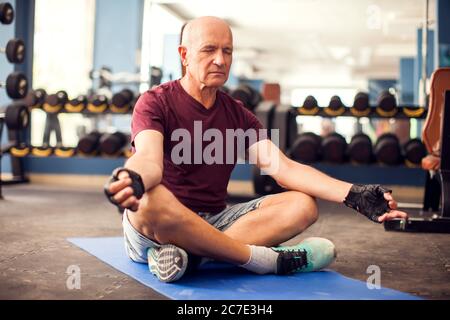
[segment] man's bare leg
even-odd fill
[[[227,229],[223,232],[230,237],[243,243],[270,247],[275,246],[290,239],[305,230],[317,220],[318,216],[317,206],[315,200],[311,197],[303,193],[294,191],[289,191],[269,196],[261,201],[259,208],[246,214],[240,218]]]

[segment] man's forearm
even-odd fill
[[[125,164],[125,167],[138,173],[141,177],[144,184],[145,190],[148,190],[157,185],[161,182],[162,178],[162,172],[163,168],[159,165],[152,159],[148,159],[136,153],[128,159]]]
[[[352,185],[352,184],[339,180],[333,178],[321,172],[310,166],[301,164],[289,159],[280,165],[279,174],[274,175],[274,178],[284,187],[289,190],[294,190],[302,192],[312,196],[331,201],[338,202],[343,202],[349,191]]]

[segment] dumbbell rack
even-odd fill
[[[60,108],[56,111],[51,111],[51,109],[41,106],[30,106],[31,110],[36,109],[42,110],[44,112],[55,115],[60,114],[79,114],[89,116],[94,116],[117,115],[128,115],[132,114],[133,104],[127,105],[126,108],[123,108],[124,112],[120,111],[118,112],[116,107],[115,111],[111,110],[111,108],[114,108],[110,102],[108,101],[105,106],[104,110],[100,111],[90,111],[86,105],[81,111],[70,111],[63,107]],[[75,153],[68,156],[60,155],[56,154],[56,156],[65,158],[66,157],[76,156],[89,157],[97,157],[98,155],[90,155],[86,154]],[[31,154],[38,157],[45,157],[52,156],[53,151],[48,154],[44,151],[39,154]],[[128,157],[130,156],[129,152],[122,152],[115,157],[115,158],[123,156]],[[114,158],[114,156],[108,155],[99,155],[99,157]],[[32,149],[25,153],[27,155],[32,153]],[[75,151],[76,148],[65,148]],[[33,149],[40,148],[42,147],[33,146]]]
[[[361,118],[363,117],[388,119],[392,118],[399,119],[410,119],[414,118],[419,119],[426,119],[427,110],[423,106],[400,105],[390,112],[384,112],[377,106],[370,106],[367,112],[359,112],[353,108],[349,107],[344,107],[338,110],[332,110],[327,107],[320,107],[309,109],[302,106],[300,107],[291,106],[298,111],[298,115],[303,116],[319,116],[327,118],[332,118],[344,116],[350,117]]]
[[[0,114],[0,142],[3,132],[3,127],[6,125],[9,140],[17,139],[21,130],[25,130],[28,125],[28,114],[22,119],[23,114],[19,117],[20,110],[26,110],[25,106],[15,100],[23,99],[28,91],[28,81],[26,75],[21,72],[13,72],[6,78],[6,83],[2,84],[6,89],[7,96],[15,102],[6,108],[5,114]],[[11,156],[11,163],[13,178],[2,182],[1,175],[1,161],[3,153],[3,146],[0,150],[0,199],[2,199],[1,185],[23,183],[29,181],[25,175],[25,172],[22,160]],[[22,39],[11,39],[7,44],[6,48],[2,52],[6,54],[8,62],[14,64],[19,64],[24,62],[26,53],[25,44]],[[2,2],[0,5],[0,24],[10,25],[14,21],[15,15],[13,6],[7,2]],[[16,123],[23,121],[27,123],[24,127]]]

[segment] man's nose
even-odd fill
[[[223,52],[221,50],[217,50],[216,54],[215,54],[213,63],[219,66],[225,65],[224,64],[225,62]]]

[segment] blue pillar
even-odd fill
[[[110,68],[113,73],[123,72],[132,73],[140,73],[140,59],[138,60],[142,45],[142,39],[144,0],[96,0],[95,28],[94,43],[94,56],[93,69],[98,70],[104,66]],[[113,125],[121,131],[129,130],[130,126],[131,116],[113,116]],[[138,93],[139,85],[134,85],[113,85],[112,91],[116,92],[126,87]]]
[[[414,58],[406,57],[400,59],[400,72],[399,76],[400,104],[414,104]]]
[[[446,0],[436,0],[436,23],[435,44],[437,49],[435,54],[436,66],[439,67],[450,67],[450,5],[450,1]]]
[[[95,26],[94,49],[94,69],[99,69],[103,66],[107,66],[111,68],[114,73],[119,72],[125,72],[136,73],[140,71],[140,61],[137,61],[138,53],[141,49],[142,43],[142,36],[144,0],[130,0],[126,1],[120,0],[96,0],[96,7]]]
[[[163,65],[162,67],[163,71],[163,75],[162,82],[166,82],[171,80],[175,80],[181,78],[181,68],[180,57],[178,53],[179,40],[180,36],[179,34],[164,35],[163,54]]]

